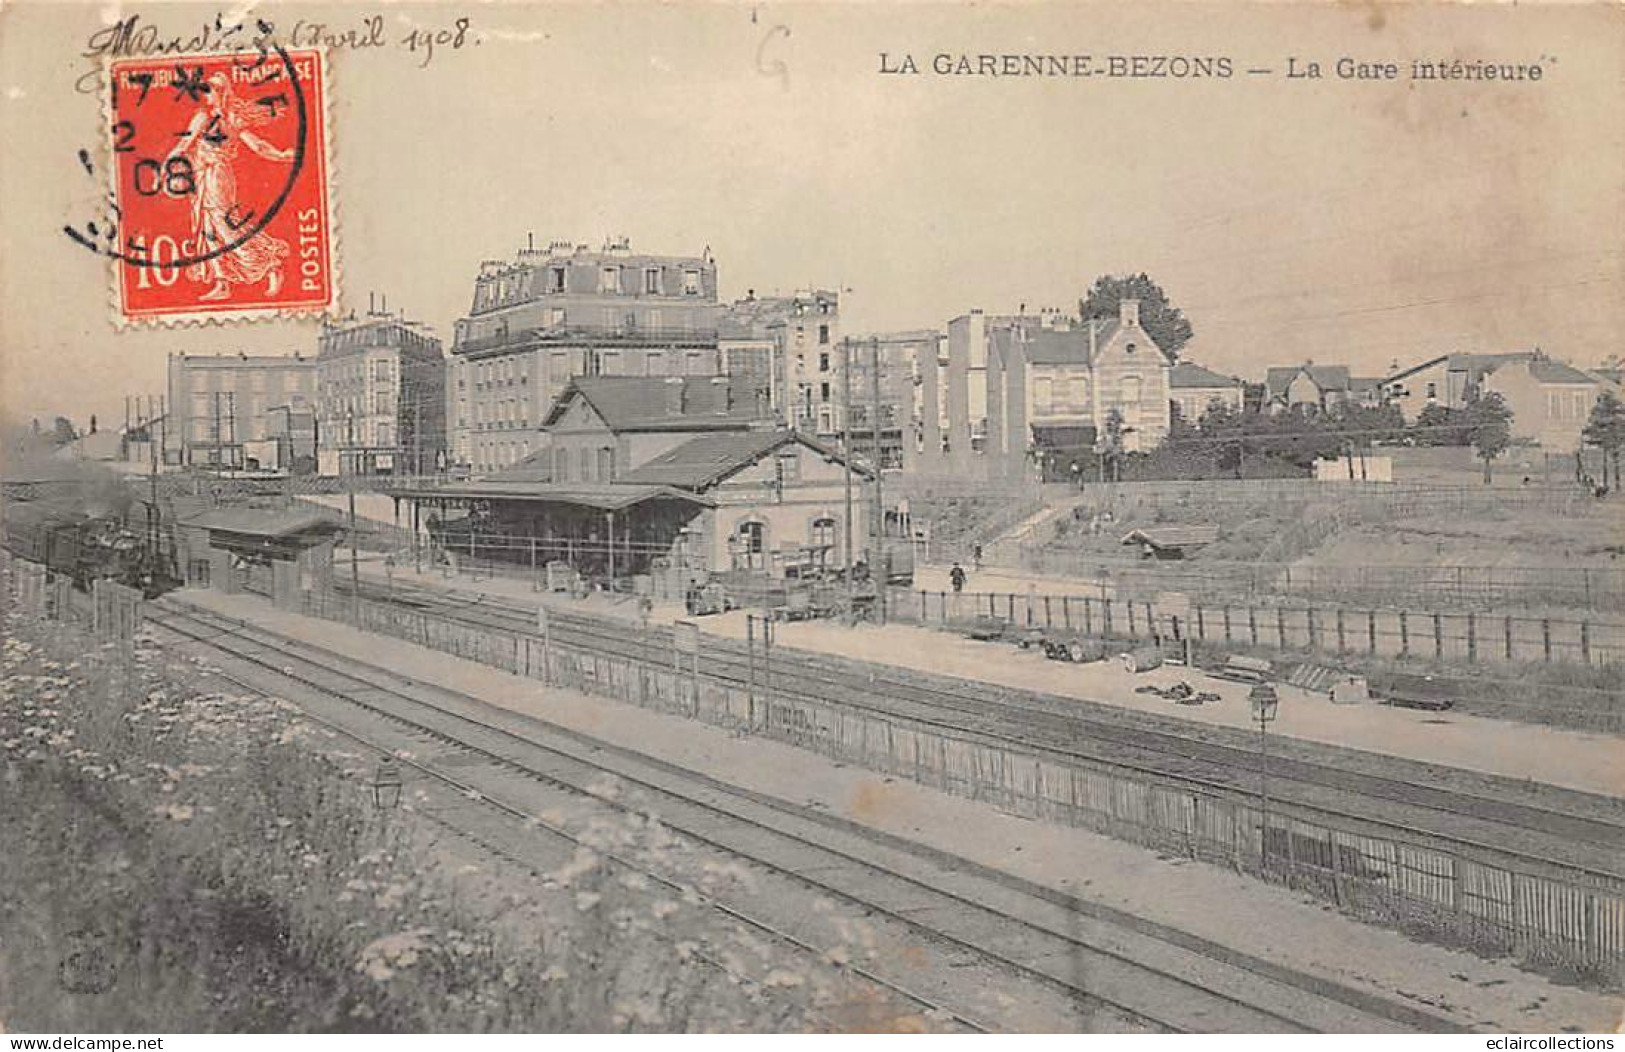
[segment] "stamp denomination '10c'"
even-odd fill
[[[216,319],[326,312],[337,303],[328,184],[325,68],[320,51],[277,49],[254,54],[179,56],[114,62],[109,77],[114,205],[118,214],[118,242],[107,250],[116,262],[115,288],[123,321]]]

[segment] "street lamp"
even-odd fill
[[[1261,830],[1260,853],[1261,864],[1267,863],[1269,829],[1269,804],[1267,730],[1268,724],[1276,720],[1279,704],[1279,698],[1274,686],[1267,682],[1260,682],[1251,689],[1250,700],[1253,719],[1258,723],[1260,736],[1261,812]]]
[[[378,810],[394,809],[398,805],[403,791],[403,779],[398,765],[394,757],[386,756],[377,765],[372,784],[372,788],[375,806]]]

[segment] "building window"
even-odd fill
[[[821,345],[826,345],[829,343],[830,329],[828,324],[820,324],[818,328],[818,343]]]
[[[1141,382],[1139,378],[1130,376],[1123,379],[1121,386],[1121,397],[1122,407],[1125,414],[1139,409],[1141,398]]]
[[[647,294],[658,294],[660,291],[660,277],[661,273],[658,268],[647,268],[644,272],[644,292]]]
[[[552,481],[557,482],[569,482],[569,465],[568,450],[561,448],[554,448],[551,452],[551,464]]]
[[[1136,353],[1137,347],[1135,343],[1131,342],[1126,345],[1125,352],[1131,355]]]
[[[563,293],[566,288],[566,268],[561,266],[551,268],[549,274],[549,291],[555,293]]]
[[[819,388],[820,394],[820,401],[827,402],[830,400],[831,388],[829,381],[820,382]]]
[[[683,291],[685,296],[700,296],[701,289],[700,272],[693,269],[684,271],[683,280]]]
[[[562,384],[569,379],[569,365],[568,352],[555,352],[549,358],[548,377],[550,382]]]
[[[1437,395],[1437,386],[1436,382],[1428,382],[1426,385],[1426,392],[1425,396],[1427,400],[1432,401],[1436,399]]]
[[[819,372],[830,372],[830,356],[828,352],[821,352],[819,356]]]
[[[619,268],[613,265],[601,267],[599,292],[609,294],[613,294],[619,292]]]
[[[818,431],[822,434],[830,434],[835,430],[833,422],[833,414],[831,410],[828,406],[823,406],[818,411]]]
[[[821,517],[812,522],[810,530],[809,542],[812,547],[833,549],[836,543],[837,531],[835,519],[828,517]]]
[[[777,458],[777,476],[780,483],[799,481],[801,461],[799,450],[789,450],[779,454]]]
[[[614,449],[604,448],[597,451],[598,469],[597,481],[604,482],[613,481],[614,473]]]
[[[736,569],[764,569],[766,561],[766,531],[765,524],[759,521],[748,521],[739,524],[734,539],[734,563]]]

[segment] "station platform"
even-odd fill
[[[861,625],[850,628],[828,620],[776,625],[777,645],[1116,706],[1127,710],[1255,731],[1246,685],[1215,679],[1195,670],[1170,666],[1133,674],[1112,660],[1081,665],[1049,661],[1038,650],[1022,650],[1008,642],[978,642],[938,630],[906,625]],[[1619,761],[1624,742],[1617,736],[1541,726],[1460,713],[1418,711],[1373,704],[1337,705],[1319,694],[1283,689],[1281,707],[1268,733],[1625,799],[1625,765]],[[393,570],[393,579],[406,584],[529,604],[546,603],[586,615],[638,619],[638,604],[629,597],[594,594],[581,599],[535,591],[527,580],[453,577],[440,573],[417,573]],[[1136,690],[1140,686],[1170,687],[1181,680],[1222,700],[1201,706],[1180,705]],[[695,618],[702,632],[739,640],[747,634],[745,611]],[[680,603],[655,605],[650,620],[663,623],[687,617]],[[381,562],[363,566],[362,575],[375,584],[386,580]]]

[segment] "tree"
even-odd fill
[[[1179,309],[1171,304],[1164,290],[1144,272],[1137,275],[1114,276],[1109,275],[1098,277],[1080,304],[1079,317],[1086,322],[1092,319],[1114,319],[1119,317],[1121,300],[1138,299],[1140,325],[1169,358],[1177,360],[1180,352],[1193,335],[1192,326]]]
[[[1419,414],[1414,425],[1414,440],[1418,446],[1463,446],[1470,444],[1470,436],[1465,424],[1466,410],[1451,409],[1437,403],[1430,403]]]
[[[1597,446],[1603,453],[1603,486],[1609,486],[1609,461],[1613,461],[1612,488],[1618,489],[1620,485],[1620,455],[1625,448],[1625,403],[1612,392],[1605,390],[1594,404],[1587,422],[1582,431],[1582,438],[1586,444]]]
[[[1492,481],[1491,462],[1509,447],[1511,440],[1511,425],[1513,413],[1499,393],[1491,391],[1483,394],[1467,405],[1461,415],[1471,444],[1484,464],[1484,482],[1487,486]]]

